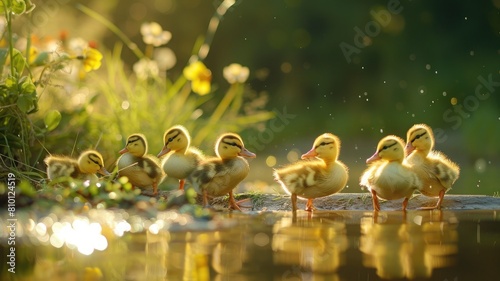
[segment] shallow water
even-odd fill
[[[212,222],[191,222],[188,217],[169,212],[158,216],[158,220],[129,216],[124,212],[95,211],[88,216],[73,216],[66,217],[50,215],[35,219],[27,217],[18,221],[18,236],[16,242],[16,274],[8,273],[6,265],[7,243],[2,243],[2,267],[1,280],[260,280],[370,280],[393,279],[446,280],[495,280],[500,274],[500,211],[410,211],[405,214],[399,210],[375,213],[363,211],[320,211],[310,214],[300,210],[294,218],[290,212],[238,213],[218,213]],[[88,234],[76,237],[76,231],[64,237],[64,227]],[[8,235],[3,228],[2,237]],[[100,227],[91,222],[100,222]]]

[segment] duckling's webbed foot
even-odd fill
[[[230,209],[232,209],[242,211],[240,207],[238,205],[234,198],[233,192],[231,190],[229,193],[229,203]]]
[[[297,210],[297,196],[294,192],[291,196],[292,208],[293,213],[295,213]]]
[[[422,207],[418,209],[420,210],[432,210],[436,209],[440,210],[441,209],[441,205],[444,197],[445,191],[446,190],[441,190],[439,194],[439,198],[437,204],[434,206],[426,207]]]
[[[313,206],[313,199],[308,199],[308,200],[306,204],[306,209],[305,209],[306,211],[311,212],[317,209]]]
[[[372,189],[371,192],[372,196],[372,200],[374,211],[380,211],[380,206],[377,195],[375,190]]]
[[[180,179],[179,182],[179,190],[183,190],[184,189],[185,181],[184,179]]]
[[[407,204],[408,204],[409,198],[405,198],[402,205],[402,211],[406,212]]]

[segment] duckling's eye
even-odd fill
[[[418,135],[410,142],[413,142],[418,139],[419,139],[427,133],[425,132],[423,133]]]
[[[223,143],[231,146],[237,147],[241,149],[242,147],[236,143],[232,143],[231,141],[231,143],[229,142],[223,141]]]
[[[394,143],[389,145],[385,145],[378,151],[380,152],[389,148],[392,147],[398,143],[396,142]]]
[[[333,141],[331,142],[322,142],[315,147],[315,148],[319,148],[317,147],[328,145],[334,143]]]
[[[167,139],[167,142],[164,144],[166,145],[176,139],[180,134],[180,132],[177,133],[177,134]]]

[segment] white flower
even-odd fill
[[[68,45],[69,52],[73,54],[78,56],[83,55],[84,50],[88,49],[89,43],[88,45],[88,41],[84,40],[83,38],[77,37],[78,38],[73,38],[69,40]]]
[[[236,63],[233,63],[223,69],[223,75],[226,80],[231,84],[238,83],[243,83],[248,79],[249,73],[249,68]]]
[[[157,77],[159,73],[159,68],[157,62],[146,58],[143,58],[133,65],[133,69],[138,78],[142,80],[145,80],[151,77]]]
[[[158,48],[154,50],[153,55],[154,60],[158,63],[158,66],[160,70],[165,71],[170,69],[174,67],[176,63],[176,57],[174,52],[169,48],[164,47],[162,48]]]
[[[170,32],[168,31],[163,31],[162,27],[157,23],[156,22],[153,22],[149,23],[142,23],[140,31],[143,37],[143,41],[147,44],[150,44],[156,47],[166,44],[169,42],[172,36]]]

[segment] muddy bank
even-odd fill
[[[371,198],[368,193],[342,193],[322,198],[314,199],[314,206],[319,210],[362,210],[371,211],[373,210]],[[500,197],[485,196],[479,195],[445,195],[442,205],[442,210],[500,210]],[[242,210],[263,211],[291,211],[291,201],[289,195],[244,193],[237,195],[237,200],[248,198],[250,199],[242,204],[247,207]],[[417,208],[434,206],[437,202],[437,198],[432,198],[421,195],[414,195],[409,201],[407,209],[412,210]],[[381,201],[380,203],[382,211],[400,210],[402,205],[403,200]],[[211,202],[212,206],[217,209],[223,209],[227,208],[227,197],[214,198]],[[305,200],[298,200],[298,208],[304,210],[306,201]]]

